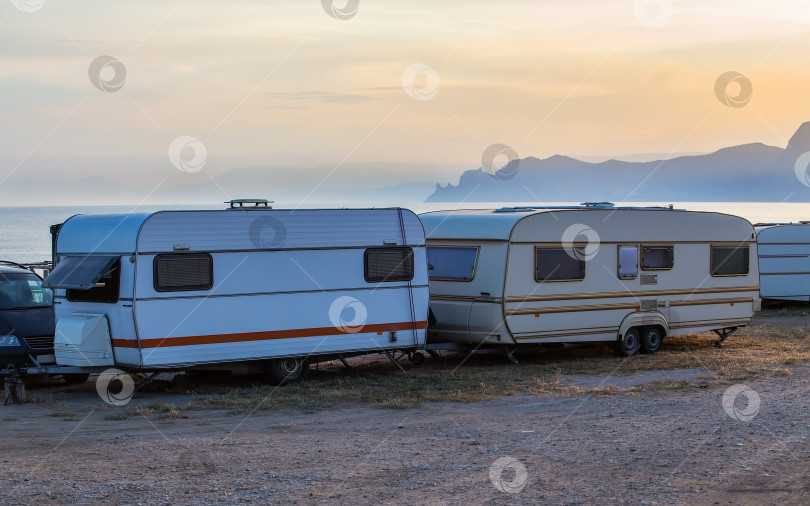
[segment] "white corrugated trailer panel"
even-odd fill
[[[138,251],[143,252],[171,252],[176,244],[187,244],[190,251],[232,251],[266,249],[297,249],[383,246],[383,241],[394,241],[390,244],[403,245],[398,209],[344,209],[284,210],[252,208],[248,209],[230,209],[223,211],[166,211],[155,213],[145,220],[138,241]],[[401,213],[404,225],[407,245],[424,245],[424,235],[422,224],[413,212],[403,209]]]
[[[138,276],[136,291],[138,300],[157,298],[175,298],[181,296],[213,296],[311,291],[333,291],[359,289],[373,290],[377,288],[407,287],[407,281],[393,281],[382,283],[367,283],[364,278],[364,248],[328,250],[293,250],[238,252],[221,252],[214,255],[214,277],[212,289],[203,291],[167,292],[157,292],[154,287],[152,271],[155,254],[138,255],[138,269],[147,274]],[[425,269],[416,268],[411,284],[415,286],[426,286],[428,281]],[[414,266],[424,266],[426,261],[424,247],[414,247]]]
[[[659,209],[593,209],[546,211],[536,213],[517,222],[511,236],[512,242],[542,242],[559,243],[563,241],[562,235],[570,225],[585,225],[597,231],[601,241],[622,242],[666,243],[679,242],[709,242],[714,241],[731,242],[738,241],[743,242],[755,240],[753,227],[747,220],[735,216],[718,213]]]
[[[419,215],[424,227],[426,239],[448,239],[504,240],[508,240],[517,221],[536,212],[537,211],[513,212],[500,213],[490,210],[458,210],[429,212]]]
[[[79,254],[83,255],[92,254],[131,254],[135,251],[138,232],[143,222],[149,217],[151,213],[134,213],[127,214],[76,215],[65,221],[59,233],[57,252],[62,255]]]
[[[238,297],[189,298],[170,301],[156,300],[138,302],[139,332],[145,347],[141,352],[144,366],[161,366],[221,361],[252,360],[275,356],[303,356],[329,353],[416,347],[424,344],[425,334],[424,327],[413,331],[409,328],[396,331],[397,342],[391,342],[390,331],[379,332],[375,329],[392,322],[411,322],[408,292],[404,289],[386,289],[350,292],[349,295],[331,292],[303,293]],[[366,312],[362,325],[345,332],[335,331],[330,310],[340,297],[350,297],[360,303]],[[197,343],[210,335],[216,343],[172,346],[178,338],[192,335]],[[414,305],[418,308],[427,308],[428,294],[425,288],[414,290]],[[283,330],[315,335],[285,338],[276,338]],[[153,346],[149,341],[165,339],[160,346]],[[346,322],[351,324],[354,314],[351,310]],[[417,320],[424,321],[427,315],[416,315]]]
[[[761,280],[761,294],[762,298],[808,301],[810,297],[810,224],[787,224],[758,228],[759,258],[759,264]]]

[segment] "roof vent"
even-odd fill
[[[584,202],[584,203],[579,204],[587,208],[610,209],[614,208],[616,206],[610,202]]]
[[[273,208],[269,204],[273,203],[273,201],[269,201],[265,199],[234,199],[224,203],[230,204],[230,209],[239,208],[243,208],[246,204],[249,207],[260,207]]]

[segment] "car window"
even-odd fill
[[[0,273],[0,310],[37,308],[42,307],[48,307],[52,305],[52,290],[42,287],[41,281],[36,275],[25,273]]]

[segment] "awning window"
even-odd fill
[[[93,288],[100,279],[108,275],[115,269],[119,256],[86,256],[84,257],[64,257],[55,267],[43,282],[43,286],[50,288],[57,288],[87,290]]]

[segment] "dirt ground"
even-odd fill
[[[694,380],[689,388],[575,395],[511,396],[480,402],[438,402],[404,410],[359,406],[313,411],[282,409],[234,414],[226,411],[198,410],[163,419],[152,416],[111,419],[118,408],[101,402],[91,383],[59,393],[52,401],[0,407],[0,457],[3,474],[0,503],[111,503],[120,504],[252,502],[367,503],[720,504],[806,504],[810,487],[810,365],[789,366],[792,374],[745,379],[747,400],[724,406],[724,394],[730,386],[696,364],[694,368],[641,372],[619,376],[564,375],[561,381],[586,387],[614,385],[620,388],[662,380]],[[158,391],[139,394],[132,404],[184,398]],[[810,317],[769,317],[767,323],[807,326]]]

